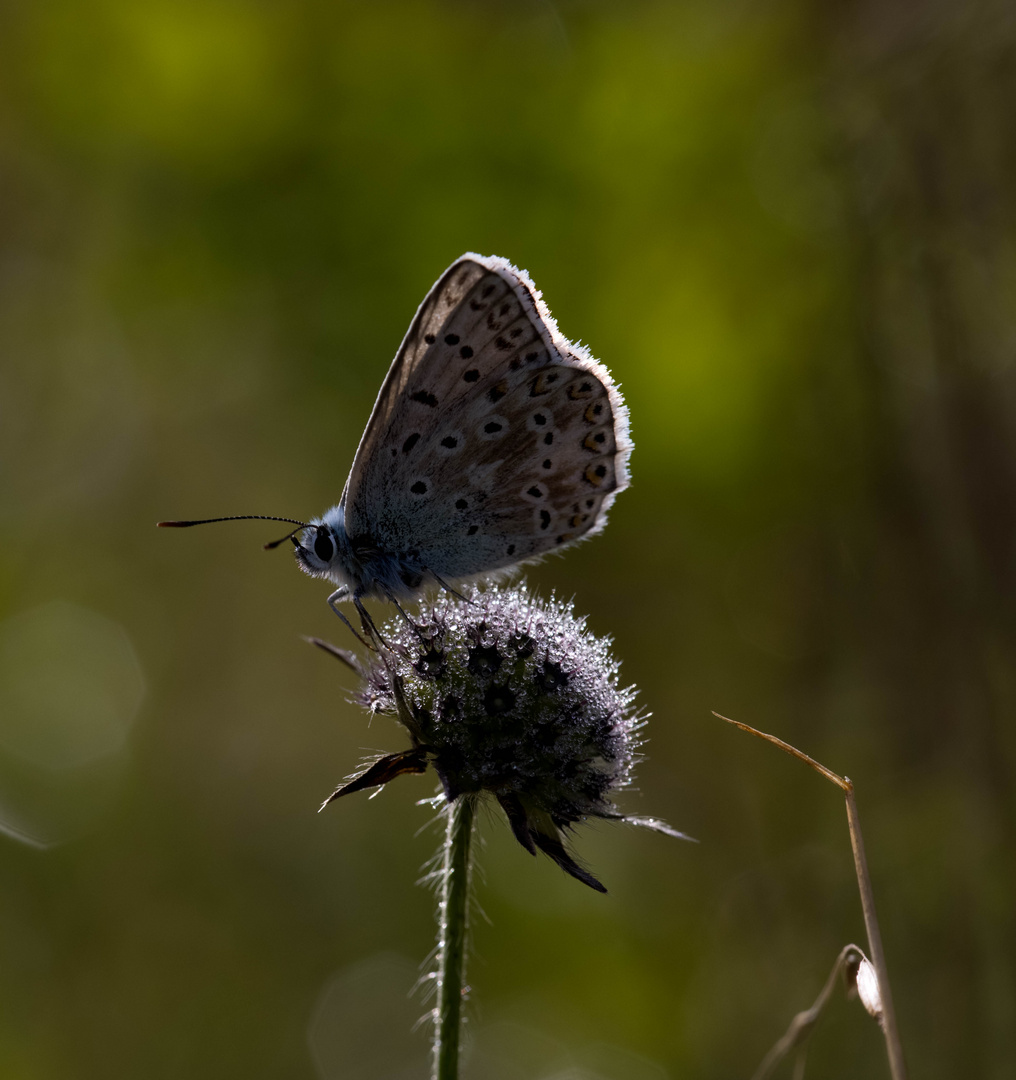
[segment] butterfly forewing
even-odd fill
[[[566,545],[600,528],[613,497],[627,485],[627,412],[605,368],[561,336],[530,280],[504,260],[470,255],[459,260],[443,275],[422,304],[388,374],[354,460],[345,497],[346,529],[352,537],[369,537],[382,551],[410,557],[442,577],[462,577],[506,567]]]

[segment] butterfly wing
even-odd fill
[[[383,551],[406,556],[445,578],[460,578],[504,568],[574,542],[601,530],[613,498],[628,485],[628,412],[605,367],[562,336],[529,276],[501,258],[466,254],[443,274],[420,306],[381,389],[352,466],[344,497],[346,530],[352,538],[367,537]]]

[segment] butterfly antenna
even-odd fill
[[[194,520],[162,521],[157,523],[157,527],[191,527],[197,525],[237,520],[259,520],[280,521],[293,524],[298,527],[282,538],[264,545],[265,550],[273,549],[292,537],[301,529],[311,527],[308,523],[282,517],[263,515],[235,515],[211,519]]]
[[[301,523],[297,528],[293,530],[285,536],[275,541],[267,543],[263,545],[263,550],[272,550],[293,537],[304,528],[309,527]],[[293,542],[298,545],[297,541]]]

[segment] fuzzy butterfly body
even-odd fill
[[[359,609],[362,598],[379,597],[395,601],[418,594],[425,587],[503,570],[561,548],[600,531],[615,496],[628,485],[628,412],[608,372],[585,348],[565,340],[529,276],[502,258],[465,254],[442,275],[422,303],[384,381],[359,446],[339,504],[292,535],[300,568],[337,585],[329,603],[351,597]],[[161,522],[183,526],[205,522]]]

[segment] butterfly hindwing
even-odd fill
[[[458,578],[503,568],[573,542],[603,527],[607,507],[627,484],[628,432],[627,411],[605,368],[562,337],[530,279],[503,259],[466,255],[450,267],[423,301],[385,380],[353,464],[345,494],[345,524],[350,536],[369,536],[383,551],[410,555],[441,577]]]

